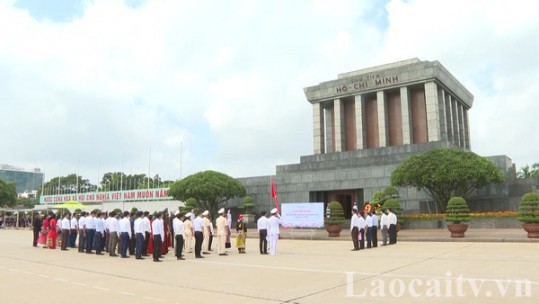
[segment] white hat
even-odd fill
[[[209,211],[207,210],[205,210],[202,215],[205,216],[207,216],[209,213]]]
[[[223,208],[219,209],[218,213],[221,214],[222,214],[226,211],[224,210],[226,209]]]
[[[177,211],[173,214],[176,216],[181,212]]]
[[[278,212],[278,209],[277,208],[273,208],[271,211],[271,214],[274,214]]]
[[[186,214],[185,215],[186,218],[190,218],[191,216],[191,212],[189,212]]]

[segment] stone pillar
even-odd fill
[[[411,143],[410,120],[409,99],[409,95],[408,88],[406,87],[401,87],[400,90],[402,121],[403,143],[405,145],[406,145]]]
[[[328,107],[330,108],[324,108],[325,131],[326,145],[326,153],[331,153],[335,152],[334,145],[334,126],[333,111],[333,107]]]
[[[385,100],[386,100],[384,91],[378,91],[377,94],[377,108],[378,118],[379,140],[379,147],[386,147],[387,145],[387,130],[386,119],[387,115],[386,114],[386,104]]]
[[[463,111],[464,113],[464,108],[462,104],[460,102],[457,104],[458,114],[458,118],[459,124],[458,128],[459,132],[459,147],[465,147],[465,141],[466,141],[464,129],[464,117]]]
[[[435,82],[428,82],[424,84],[425,88],[426,109],[427,119],[427,126],[428,142],[439,141],[441,140],[440,127],[439,104],[438,97],[437,86]]]
[[[465,147],[466,149],[471,150],[470,134],[469,127],[468,109],[464,108],[463,115],[464,132],[465,140]]]
[[[324,126],[324,117],[323,108],[320,103],[315,103],[312,105],[313,109],[313,140],[314,154],[321,154],[325,153],[325,148],[324,143],[325,145]]]
[[[447,125],[446,105],[445,94],[445,90],[440,87],[438,87],[437,94],[438,92],[439,109],[440,131],[441,140],[446,141],[448,140]]]
[[[453,142],[454,140],[453,122],[452,113],[451,97],[448,92],[444,91],[445,111],[446,122],[447,134],[447,139],[449,142]]]
[[[334,125],[335,131],[334,129],[335,139],[335,148],[334,152],[341,152],[345,150],[345,136],[344,132],[345,128],[344,113],[344,105],[342,99],[334,99]]]
[[[363,119],[363,100],[362,95],[357,95],[353,98],[355,98],[355,110],[356,132],[356,137],[357,149],[360,150],[365,148],[364,140]]]
[[[452,109],[451,109],[453,125],[453,143],[457,145],[459,145],[460,141],[459,131],[458,108],[458,102],[452,95],[451,98],[451,105]]]

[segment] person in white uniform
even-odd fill
[[[221,256],[226,256],[227,254],[225,250],[225,245],[227,237],[228,232],[228,228],[227,221],[225,217],[225,212],[224,208],[222,208],[218,211],[219,215],[219,216],[216,220],[216,228],[217,246],[218,254]]]
[[[270,255],[276,255],[277,251],[277,242],[279,238],[279,230],[280,230],[279,226],[281,223],[281,219],[278,213],[278,210],[279,209],[275,208],[271,210],[271,216],[268,221],[268,232],[270,244]]]

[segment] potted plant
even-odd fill
[[[251,196],[245,196],[243,199],[243,203],[242,208],[244,208],[245,212],[244,216],[245,220],[244,219],[245,223],[254,223],[255,215],[249,212],[257,205],[255,205],[254,200]]]
[[[446,210],[445,218],[446,222],[450,222],[452,224],[447,224],[447,228],[451,233],[451,237],[464,237],[464,233],[467,231],[468,225],[463,223],[470,221],[470,217],[469,208],[464,198],[460,197],[452,197],[448,202]]]
[[[528,238],[539,238],[539,193],[535,192],[530,192],[523,195],[520,206],[519,205],[518,216],[517,214],[519,220],[524,223],[523,226],[524,230],[528,233]]]
[[[329,237],[338,237],[342,229],[341,225],[345,223],[344,212],[342,206],[338,201],[333,201],[327,204],[326,213],[325,221],[326,229]]]

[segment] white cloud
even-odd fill
[[[535,130],[534,98],[539,93],[533,81],[538,78],[537,40],[538,18],[529,1],[507,5],[505,1],[390,1],[384,9],[379,1],[225,1],[148,1],[136,8],[127,7],[123,1],[98,1],[85,2],[84,14],[70,22],[36,21],[25,10],[13,8],[13,2],[0,2],[0,128],[0,146],[5,147],[0,162],[21,166],[46,166],[48,178],[56,176],[61,162],[63,175],[78,169],[87,178],[96,179],[98,161],[101,172],[121,170],[122,153],[126,173],[146,172],[148,167],[148,148],[152,149],[152,175],[159,173],[166,178],[178,178],[180,169],[179,151],[182,144],[182,175],[212,168],[236,176],[274,174],[275,164],[297,163],[300,156],[312,153],[311,107],[303,95],[303,88],[334,78],[340,73],[411,57],[441,61],[476,97],[470,116],[473,149],[482,154],[507,154],[520,164],[538,162],[539,146],[528,142]]]

